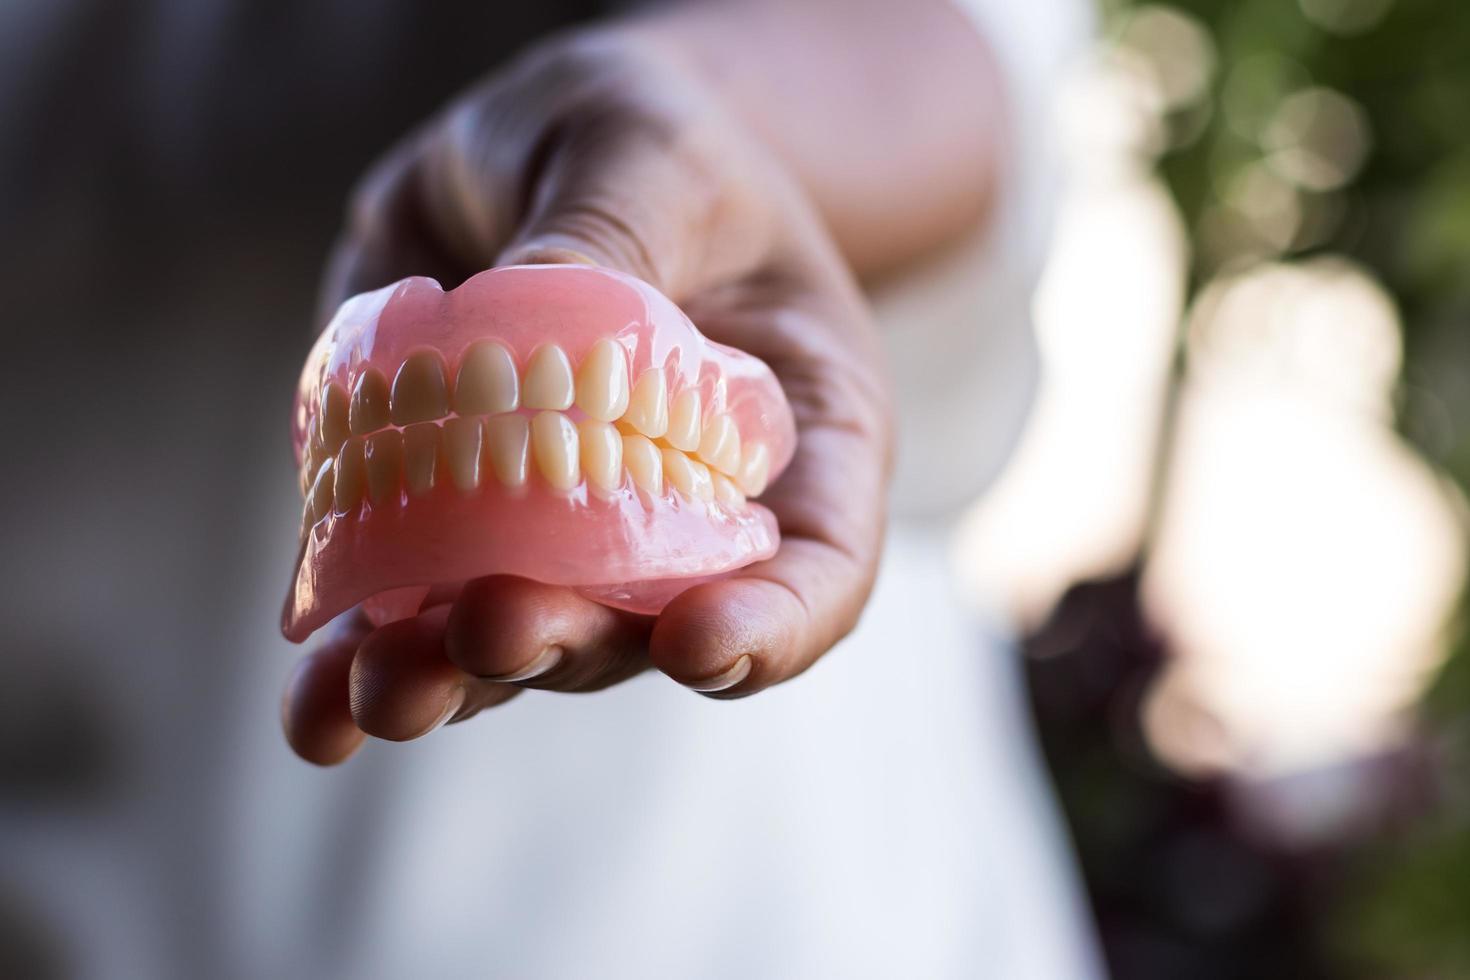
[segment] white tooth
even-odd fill
[[[480,485],[480,469],[482,424],[479,418],[456,417],[447,420],[443,426],[443,447],[448,469],[452,479],[460,491],[468,493],[475,490]]]
[[[522,394],[522,405],[530,409],[562,411],[571,407],[574,396],[574,382],[570,363],[564,351],[558,345],[548,344],[537,348],[533,354],[526,370]]]
[[[721,413],[712,416],[704,428],[699,449],[699,456],[709,465],[732,475],[739,471],[741,460],[740,439],[738,431],[733,420],[728,414]]]
[[[702,435],[702,404],[698,389],[689,388],[680,392],[673,400],[669,415],[669,424],[665,439],[675,448],[685,452],[693,452],[698,448]]]
[[[550,485],[559,490],[570,490],[580,482],[579,439],[576,426],[562,413],[544,410],[532,418],[531,437],[532,451],[539,470]]]
[[[520,395],[518,374],[511,352],[501,344],[488,341],[480,341],[470,347],[462,359],[455,388],[455,409],[462,415],[487,415],[511,412],[518,408]]]
[[[422,350],[409,355],[400,366],[392,384],[391,399],[391,416],[394,423],[400,425],[434,420],[448,415],[448,395],[442,360],[436,352]]]
[[[627,410],[622,422],[651,439],[659,438],[669,430],[669,415],[666,379],[662,368],[650,368],[641,375],[631,394]]]
[[[686,496],[708,501],[713,499],[713,489],[708,468],[703,464],[675,449],[665,448],[662,452],[665,475],[669,484]]]
[[[319,411],[319,433],[322,444],[328,454],[335,454],[340,448],[349,435],[348,415],[349,411],[349,400],[346,390],[339,384],[331,382],[323,389]]]
[[[353,434],[362,435],[374,432],[387,426],[390,418],[389,402],[390,398],[389,385],[384,375],[374,367],[367,367],[359,377],[354,387],[350,407],[350,427]]]
[[[660,495],[663,491],[663,465],[660,450],[651,440],[641,435],[627,434],[622,437],[624,464],[638,486],[651,495]]]
[[[591,418],[609,423],[622,416],[629,404],[629,383],[626,357],[623,347],[611,339],[605,338],[596,342],[584,357],[578,371],[576,382],[576,404]]]
[[[332,511],[334,484],[333,460],[329,458],[322,463],[309,490],[306,501],[306,516],[304,522],[307,528],[313,526],[319,519]]]
[[[715,500],[727,509],[732,510],[742,507],[745,503],[745,497],[731,480],[720,472],[711,471],[711,479]]]
[[[352,438],[345,443],[334,465],[335,475],[334,491],[335,499],[335,508],[338,513],[349,513],[356,510],[362,501],[365,490],[366,472],[364,440],[360,438]]]
[[[765,445],[760,443],[752,443],[745,446],[737,479],[738,485],[748,497],[757,497],[765,490],[769,476],[770,461],[769,453]]]
[[[404,459],[404,481],[411,496],[421,496],[429,492],[435,485],[435,481],[440,434],[440,427],[433,423],[417,423],[406,427],[403,431]]]
[[[622,437],[611,423],[594,419],[586,419],[578,426],[582,469],[591,483],[602,490],[612,491],[621,487],[623,446]]]
[[[486,421],[486,435],[489,461],[499,482],[509,488],[518,488],[525,485],[528,473],[529,421],[525,415],[507,415],[490,416]]]
[[[369,500],[376,505],[399,499],[399,482],[403,467],[403,445],[401,432],[389,428],[367,438],[365,445],[365,459]]]

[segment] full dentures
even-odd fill
[[[655,612],[685,588],[774,554],[779,538],[773,514],[751,501],[788,463],[796,445],[792,415],[774,375],[759,359],[705,339],[673,303],[636,278],[586,266],[521,266],[485,271],[446,293],[431,279],[414,277],[347,301],[318,340],[305,366],[295,402],[294,441],[306,499],[300,556],[282,620],[285,636],[298,642],[336,615],[359,603],[378,623],[414,613],[432,588],[500,572],[573,587],[604,603],[639,612]]]

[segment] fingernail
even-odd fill
[[[487,679],[505,683],[518,683],[534,679],[549,673],[559,664],[563,654],[562,648],[558,646],[547,646],[525,669],[510,675],[489,677]]]
[[[723,691],[735,686],[744,680],[750,673],[752,666],[750,655],[742,655],[732,667],[714,677],[686,685],[693,691],[706,694]]]
[[[456,687],[451,693],[441,714],[435,722],[430,726],[418,737],[422,737],[444,726],[464,705],[468,693],[464,687]]]
[[[539,264],[573,264],[597,267],[603,264],[585,253],[577,250],[546,242],[537,243],[533,242],[510,250],[501,256],[497,263],[502,265]]]

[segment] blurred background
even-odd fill
[[[1108,0],[1098,11],[1099,43],[1057,94],[1056,126],[1072,172],[1035,311],[1043,368],[1040,394],[1016,454],[994,489],[970,511],[955,558],[977,601],[1025,627],[1029,696],[1111,969],[1118,977],[1470,977],[1470,662],[1465,621],[1470,404],[1470,6],[1455,0],[1193,0],[1167,5]],[[240,940],[208,934],[235,920],[208,879],[185,895],[130,892],[132,863],[189,863],[226,838],[248,907],[257,854],[302,854],[288,820],[243,825],[238,789],[188,733],[226,720],[256,733],[227,764],[247,768],[281,764],[273,717],[285,648],[261,651],[261,622],[274,624],[297,523],[284,424],[319,269],[352,179],[386,144],[529,35],[597,13],[602,4],[478,6],[450,19],[391,2],[316,5],[15,3],[0,7],[0,286],[8,305],[2,397],[12,423],[3,492],[8,681],[0,687],[0,975],[67,976],[76,950],[104,950],[123,964],[152,908],[175,909],[179,962]],[[84,863],[91,871],[84,900],[116,910],[94,936],[66,935],[36,883]],[[156,848],[126,855],[58,848],[44,830],[60,822],[99,842],[119,826],[156,825]],[[171,787],[184,779],[216,812],[185,812]],[[246,406],[281,405],[280,425],[262,424]],[[244,938],[285,926],[261,920],[239,927]],[[178,706],[167,719],[142,708],[161,697]],[[220,707],[203,691],[249,691]],[[271,491],[239,495],[243,474]],[[373,768],[349,776],[370,792]]]
[[[1466,487],[1470,448],[1470,7],[1433,0],[1191,0],[1175,4],[1104,3],[1100,45],[1060,95],[1058,124],[1074,174],[1035,311],[1045,370],[1041,396],[1017,455],[996,490],[972,510],[959,560],[977,587],[1028,626],[1030,692],[1041,738],[1075,838],[1110,966],[1118,976],[1470,977],[1470,664],[1465,627]]]

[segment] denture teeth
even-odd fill
[[[462,415],[490,415],[515,411],[520,401],[520,384],[515,363],[510,351],[501,344],[488,341],[474,343],[466,352],[461,362],[455,388],[455,409]]]
[[[403,440],[400,431],[389,429],[376,433],[365,440],[365,466],[369,500],[375,505],[398,499],[400,477],[403,470]]]
[[[584,357],[577,374],[576,383],[576,404],[592,419],[610,423],[622,416],[629,406],[629,383],[626,356],[621,345],[610,339],[605,338],[596,342]]]
[[[665,448],[662,452],[664,473],[668,483],[685,496],[708,501],[713,499],[713,489],[708,468],[703,464],[675,449]]]
[[[400,367],[393,381],[391,395],[391,419],[397,425],[436,420],[448,414],[448,396],[442,360],[435,351],[418,351],[406,358]]]
[[[344,444],[335,464],[335,483],[334,488],[335,508],[338,513],[348,513],[356,510],[362,501],[365,488],[365,458],[364,439],[354,438]]]
[[[616,490],[622,483],[623,451],[622,435],[608,422],[595,419],[586,419],[578,426],[582,469],[590,483],[606,492]]]
[[[648,493],[655,496],[661,495],[663,491],[663,463],[659,448],[649,439],[641,435],[627,434],[622,437],[624,463],[636,485]]]
[[[579,453],[579,439],[576,426],[562,413],[551,411],[543,411],[533,417],[531,424],[531,446],[538,468],[549,484],[559,490],[571,490],[580,480]]]
[[[745,504],[745,498],[733,481],[721,473],[711,471],[711,479],[715,501],[727,509],[737,509]]]
[[[702,405],[699,393],[696,389],[689,388],[682,391],[673,399],[669,414],[669,424],[665,437],[668,443],[675,448],[685,452],[693,452],[698,448],[702,435],[701,419]]]
[[[482,427],[481,420],[477,418],[456,417],[446,421],[443,427],[443,445],[448,468],[452,479],[458,489],[467,493],[476,490],[480,483],[480,466]]]
[[[769,476],[770,462],[769,453],[765,445],[760,443],[751,443],[744,448],[742,459],[737,476],[738,485],[748,497],[757,497],[765,490]]]
[[[669,412],[666,381],[662,368],[651,368],[642,374],[632,390],[627,409],[622,420],[644,436],[653,439],[666,435],[669,425]]]
[[[305,524],[308,528],[332,510],[334,487],[333,460],[329,458],[322,463],[309,490],[307,498]]]
[[[526,408],[540,410],[563,411],[571,407],[574,397],[574,382],[570,363],[564,351],[558,345],[549,344],[538,347],[533,354],[526,370],[522,394],[522,403]]]
[[[403,431],[404,461],[404,481],[410,496],[424,496],[434,487],[440,438],[440,427],[433,423],[417,423],[406,427]]]
[[[729,415],[722,413],[712,416],[704,428],[699,447],[698,454],[702,460],[711,466],[728,474],[738,473],[741,462],[740,436],[734,422]]]
[[[389,386],[386,378],[377,368],[367,367],[358,378],[353,390],[350,407],[350,429],[354,435],[366,435],[389,425],[390,415],[389,405],[390,397]]]
[[[349,409],[349,401],[346,390],[334,381],[326,385],[322,392],[319,414],[319,435],[325,451],[328,455],[335,455],[349,435],[348,417]]]
[[[489,461],[498,481],[509,488],[518,488],[525,485],[528,473],[529,421],[525,415],[497,415],[486,420],[486,437]]]

